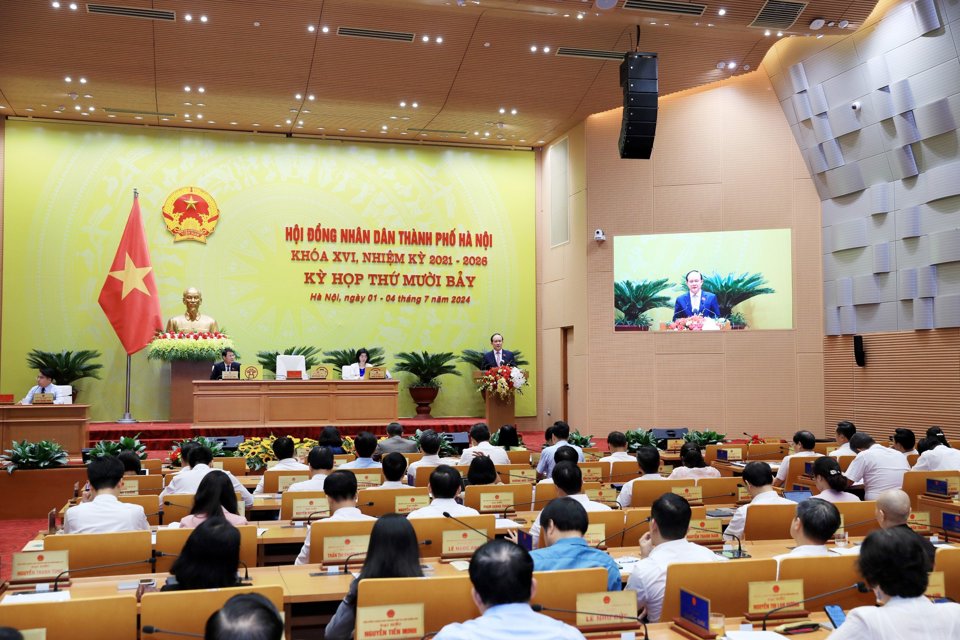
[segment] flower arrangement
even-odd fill
[[[248,469],[257,470],[267,467],[267,463],[276,459],[272,446],[278,436],[271,435],[266,437],[254,437],[246,439],[238,445],[238,451],[241,456],[246,458]],[[319,444],[316,440],[309,438],[298,438],[289,436],[293,441],[296,449],[311,449]]]
[[[233,341],[224,333],[218,332],[162,332],[158,331],[148,347],[148,359],[167,361],[181,360],[202,362],[218,360],[223,349],[227,348],[234,349]]]
[[[720,330],[728,321],[723,318],[715,319],[698,315],[679,319],[667,325],[667,329],[673,331],[703,331]]]
[[[139,439],[139,433],[134,436],[123,436],[117,441],[100,440],[90,451],[90,457],[115,456],[119,455],[122,451],[131,451],[137,455],[140,460],[147,459],[146,446]]]
[[[490,368],[478,381],[478,391],[482,393],[492,393],[504,400],[512,399],[514,393],[522,394],[522,387],[527,384],[526,377],[521,369],[504,365],[504,366]]]
[[[347,436],[342,438],[341,446],[345,454],[351,454],[355,452],[354,440],[352,436]]]
[[[766,440],[758,434],[754,434],[750,436],[748,444],[765,444]]]
[[[170,461],[172,466],[182,466],[181,451],[183,445],[188,442],[196,442],[210,449],[214,457],[230,457],[233,455],[224,451],[223,445],[220,441],[202,436],[196,436],[196,437],[185,439],[181,441],[174,441],[174,445],[170,455]]]

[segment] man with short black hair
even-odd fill
[[[597,567],[605,568],[608,573],[608,591],[619,591],[622,587],[620,571],[619,567],[609,554],[589,545],[584,537],[587,531],[589,522],[587,512],[581,504],[568,497],[553,499],[543,510],[540,515],[546,547],[534,550],[532,554],[535,571],[545,571]]]
[[[557,450],[563,446],[569,446],[575,449],[578,454],[578,462],[584,462],[583,450],[578,446],[569,443],[568,438],[570,434],[570,427],[565,421],[556,421],[553,426],[554,430],[553,433],[555,440],[553,445],[542,450],[540,460],[537,467],[538,478],[551,477],[553,468],[555,463],[554,456]]]
[[[17,404],[26,405],[32,405],[34,396],[39,393],[54,395],[53,404],[67,404],[69,399],[65,397],[61,398],[56,397],[57,390],[56,389],[55,379],[56,373],[53,369],[44,367],[38,370],[38,374],[36,379],[37,384],[29,390],[26,396]]]
[[[473,600],[481,614],[478,618],[461,623],[449,623],[435,636],[436,640],[501,640],[505,638],[516,638],[526,640],[584,640],[584,636],[575,628],[553,618],[534,612],[529,605],[536,592],[536,581],[533,577],[534,563],[529,553],[518,545],[502,540],[494,540],[483,545],[474,552],[469,567]]]
[[[421,432],[419,440],[419,447],[424,456],[420,459],[410,464],[407,471],[408,483],[409,486],[414,486],[416,477],[416,470],[421,467],[436,467],[443,463],[438,454],[441,446],[441,437],[436,431],[429,429]]]
[[[307,460],[311,475],[310,479],[290,485],[287,489],[288,492],[323,491],[325,479],[334,468],[334,455],[331,449],[325,446],[314,446],[309,453]]]
[[[284,621],[274,605],[265,597],[258,593],[246,593],[232,596],[222,608],[209,617],[206,624],[204,639],[209,640],[281,640],[284,636]]]
[[[190,494],[196,494],[203,477],[210,472],[214,470],[211,466],[213,459],[212,451],[203,444],[190,449],[187,455],[190,469],[179,473],[176,477],[176,490],[169,493]],[[248,508],[253,506],[254,500],[252,495],[236,478],[230,471],[222,471],[229,477],[235,492],[239,494]],[[162,506],[164,496],[161,493],[160,500]]]
[[[589,499],[587,495],[582,492],[582,472],[575,462],[560,462],[554,468],[552,477],[557,490],[557,497],[569,497],[581,504],[587,512],[612,510],[610,506]],[[529,532],[533,539],[532,543],[535,548],[539,546],[542,512],[532,525]]]
[[[800,557],[833,555],[835,553],[826,547],[827,542],[831,540],[841,524],[841,517],[838,509],[833,503],[815,498],[810,498],[797,504],[796,516],[791,522],[790,533],[796,545],[789,553],[776,556],[778,567],[781,560],[788,557]]]
[[[180,460],[181,468],[179,472],[165,478],[166,485],[159,494],[159,500],[161,507],[166,495],[182,493],[179,488],[181,475],[190,470],[189,457],[190,450],[203,445],[193,439],[182,443],[180,447]]]
[[[751,496],[751,503],[741,506],[737,509],[724,533],[742,538],[748,509],[755,504],[795,504],[794,502],[779,495],[773,487],[773,474],[768,463],[761,461],[748,462],[744,469],[742,476],[748,492]]]
[[[609,463],[612,469],[614,462],[625,461],[634,461],[634,456],[629,453],[627,439],[624,433],[618,431],[614,431],[607,435],[607,442],[610,455],[601,458],[599,462],[604,462]]]
[[[665,591],[667,569],[670,564],[682,562],[713,562],[726,560],[706,547],[687,541],[686,537],[691,517],[691,507],[683,497],[672,493],[665,493],[652,504],[649,530],[640,537],[640,549],[641,561],[636,564],[626,584],[626,590],[636,590],[640,616],[645,612],[648,622],[659,622]]]
[[[375,520],[376,518],[364,514],[357,508],[358,488],[356,477],[352,472],[338,470],[327,476],[324,485],[330,515],[325,521],[354,521]],[[308,529],[304,544],[295,562],[296,565],[308,564],[310,560],[311,531]]]
[[[850,440],[857,431],[857,429],[853,422],[847,421],[842,421],[837,423],[836,432],[836,441],[840,446],[828,454],[834,457],[846,455],[855,455],[855,452],[851,450],[849,443]]]
[[[899,451],[905,455],[918,454],[916,448],[916,436],[912,430],[905,428],[896,428],[892,438],[893,442],[892,448]]]
[[[555,465],[565,461],[572,462],[576,464],[579,460],[579,456],[576,450],[572,446],[566,445],[558,448],[554,456]],[[542,479],[537,482],[537,486],[544,484],[553,484],[554,482],[552,477]]]
[[[310,467],[298,461],[295,457],[295,444],[292,438],[284,436],[275,439],[272,445],[273,452],[278,461],[275,465],[269,467],[268,471],[308,471]],[[261,494],[264,490],[265,475],[260,478],[257,486],[254,491],[254,494]]]
[[[433,499],[430,505],[418,509],[408,514],[407,519],[442,517],[445,511],[456,517],[480,514],[477,510],[459,504],[456,500],[462,489],[462,479],[458,470],[448,465],[440,465],[430,474],[430,491]]]
[[[364,431],[358,434],[354,440],[354,446],[357,459],[339,466],[342,469],[352,469],[381,468],[381,463],[373,461],[372,457],[377,445],[377,439],[372,433]]]
[[[380,459],[387,454],[392,452],[405,453],[413,453],[417,452],[417,444],[413,441],[403,437],[403,426],[398,422],[392,422],[387,425],[386,430],[387,438],[378,442],[373,457],[376,459]]]
[[[621,507],[625,509],[631,507],[632,503],[632,496],[633,484],[638,481],[655,480],[662,480],[663,476],[659,473],[660,461],[659,451],[656,447],[650,446],[642,446],[637,449],[636,459],[639,467],[643,474],[641,477],[632,479],[623,486],[617,500]],[[619,479],[613,478],[614,485]]]
[[[780,487],[785,484],[787,477],[791,459],[799,457],[819,457],[821,454],[815,451],[816,441],[816,437],[812,432],[803,430],[795,433],[793,437],[793,442],[795,446],[795,453],[790,455],[785,456],[781,462],[773,484],[774,487]]]
[[[458,465],[469,465],[476,456],[487,456],[493,461],[494,465],[506,465],[510,464],[509,457],[502,447],[495,446],[489,443],[490,435],[488,426],[484,423],[476,423],[471,428],[469,432],[469,441],[471,446],[463,451]]]
[[[149,526],[142,506],[119,502],[117,497],[124,472],[123,464],[115,456],[102,456],[91,460],[87,467],[87,474],[91,490],[92,499],[67,509],[64,518],[63,533],[102,533],[149,530]]]
[[[408,487],[401,481],[407,469],[407,461],[403,454],[396,452],[392,452],[385,455],[382,460],[382,470],[385,480],[383,484],[374,488],[379,489],[399,489]]]
[[[857,432],[850,440],[850,448],[857,455],[844,474],[852,484],[862,481],[865,489],[865,500],[873,500],[887,489],[899,489],[902,485],[904,473],[910,470],[906,457],[898,451],[876,444],[872,437],[862,432]]]
[[[241,368],[241,364],[236,361],[236,354],[232,348],[227,347],[221,351],[222,361],[214,364],[210,374],[210,380],[222,380],[225,371],[232,371],[239,372]]]
[[[485,352],[483,357],[482,368],[486,370],[496,367],[505,366],[516,366],[515,356],[511,351],[502,349],[504,340],[502,334],[498,333],[491,334],[490,342],[492,347],[491,351]]]
[[[554,444],[555,444],[554,427],[552,424],[545,429],[544,434],[544,439],[545,443],[541,450]]]

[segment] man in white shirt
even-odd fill
[[[213,460],[213,456],[211,450],[205,446],[201,445],[188,452],[188,459],[191,468],[176,475],[176,491],[172,490],[168,493],[189,494],[195,494],[204,476],[214,469],[209,466]],[[224,471],[229,478],[234,489],[242,498],[246,507],[252,507],[254,502],[253,496],[231,473]],[[163,504],[163,495],[159,499]]]
[[[36,379],[37,385],[31,388],[22,400],[17,404],[26,405],[31,405],[35,395],[39,393],[49,394],[54,395],[53,404],[67,404],[67,398],[60,398],[56,397],[56,386],[54,383],[55,372],[51,369],[47,368],[41,368]]]
[[[458,464],[463,465],[469,465],[476,456],[483,455],[489,457],[493,461],[494,465],[510,465],[509,457],[502,447],[492,445],[489,441],[490,435],[488,426],[484,423],[476,423],[471,428],[469,434],[470,447],[464,450]]]
[[[626,437],[624,433],[618,431],[614,431],[607,435],[607,442],[610,454],[600,459],[599,461],[609,463],[612,469],[614,462],[627,461],[632,461],[636,458],[628,452],[628,445]]]
[[[65,513],[63,529],[64,533],[101,533],[120,532],[150,529],[143,507],[138,505],[119,502],[117,497],[118,489],[124,473],[123,464],[115,456],[104,456],[91,460],[86,469],[91,490],[92,500],[69,508]]]
[[[580,503],[587,512],[612,510],[609,505],[590,500],[582,491],[582,472],[575,462],[560,462],[554,468],[552,476],[557,490],[557,498],[569,497]],[[533,539],[533,547],[537,548],[539,544],[541,525],[539,513],[537,518],[530,528],[530,534]]]
[[[798,503],[796,516],[791,523],[790,533],[796,545],[789,553],[775,556],[778,563],[778,572],[780,561],[785,558],[794,557],[827,556],[836,554],[826,546],[840,526],[841,520],[839,511],[833,503],[815,498],[810,498]]]
[[[460,473],[454,468],[448,465],[440,465],[430,474],[430,491],[433,498],[431,504],[408,513],[407,519],[426,518],[435,518],[444,517],[444,511],[456,517],[479,515],[477,510],[459,504],[456,500],[462,489],[462,481]]]
[[[632,506],[632,493],[634,483],[641,481],[652,480],[661,480],[664,478],[659,474],[660,460],[659,451],[656,447],[650,446],[642,446],[637,449],[636,459],[640,469],[644,473],[641,477],[633,479],[623,485],[617,500],[621,508],[625,509]],[[617,484],[617,479],[614,478],[612,483]]]
[[[357,456],[357,459],[340,466],[340,469],[354,469],[381,468],[381,463],[373,461],[372,457],[377,445],[377,439],[372,433],[366,432],[360,432],[356,437],[354,441],[355,452]]]
[[[773,484],[774,487],[780,487],[784,485],[787,479],[790,463],[793,458],[802,457],[818,457],[821,455],[815,451],[816,439],[815,435],[808,431],[798,431],[793,435],[793,440],[796,450],[794,454],[785,456],[781,462]]]
[[[726,560],[706,547],[687,541],[686,537],[691,517],[691,509],[688,502],[681,496],[671,493],[665,493],[652,504],[650,529],[640,538],[640,551],[641,561],[636,564],[624,589],[636,591],[640,615],[646,615],[648,621],[654,623],[660,620],[665,591],[667,570],[670,564],[693,562],[713,562]]]
[[[748,510],[754,504],[795,504],[794,502],[779,495],[773,488],[773,474],[768,463],[761,461],[748,462],[744,469],[742,476],[748,492],[751,496],[751,503],[738,507],[724,533],[723,534],[742,538]]]
[[[327,476],[324,484],[330,515],[326,520],[331,521],[354,521],[375,520],[375,518],[362,513],[357,507],[358,491],[356,476],[351,472],[338,470]],[[295,562],[296,565],[308,564],[310,560],[311,531],[308,529],[304,544]]]
[[[835,457],[850,455],[855,455],[855,452],[850,448],[849,441],[857,431],[854,423],[847,421],[842,421],[837,424],[836,431],[836,441],[840,446],[828,454]]]
[[[918,454],[916,447],[916,436],[912,430],[905,428],[896,428],[892,439],[893,441],[892,448],[899,451],[905,455]]]
[[[899,489],[902,485],[904,473],[910,469],[906,457],[898,451],[876,444],[872,437],[865,433],[859,431],[851,438],[850,447],[857,455],[844,474],[852,483],[862,481],[865,488],[865,500],[873,500],[887,489]]]
[[[381,460],[382,468],[382,472],[385,480],[377,489],[402,489],[408,487],[401,481],[404,476],[407,469],[407,461],[403,454],[398,452],[392,452],[385,455]]]
[[[331,449],[325,446],[317,446],[312,448],[308,456],[308,464],[311,472],[311,476],[309,480],[292,484],[287,488],[287,492],[323,491],[326,477],[331,473],[334,467],[334,455]]]
[[[275,438],[272,449],[278,461],[276,465],[272,466],[267,470],[274,471],[305,471],[310,470],[308,466],[300,462],[294,457],[295,453],[295,445],[292,439],[286,436]],[[259,494],[263,493],[264,489],[265,476],[262,476],[253,494]]]
[[[441,438],[433,429],[421,431],[419,442],[421,452],[424,454],[421,459],[410,464],[407,471],[408,485],[412,487],[415,483],[416,475],[416,470],[421,467],[436,467],[443,463],[438,453],[441,445]]]
[[[912,470],[916,471],[927,470],[933,471],[954,470],[960,470],[960,451],[944,444],[936,438],[932,437],[923,438],[918,447],[920,455]]]
[[[178,478],[186,471],[190,471],[189,458],[189,451],[202,445],[195,441],[186,441],[181,445],[180,454],[181,469],[177,474],[170,475],[165,478],[166,485],[159,494],[159,501],[161,506],[166,495],[170,494],[183,493],[178,490],[179,486]]]
[[[575,449],[578,454],[578,462],[584,462],[583,450],[578,446],[570,444],[567,440],[570,434],[570,427],[565,421],[556,421],[553,426],[554,445],[542,449],[540,460],[537,467],[538,477],[542,478],[547,477],[551,477],[554,464],[554,456],[557,450],[562,446],[569,446]]]

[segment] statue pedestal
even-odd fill
[[[169,422],[193,423],[194,416],[193,411],[193,380],[208,380],[213,363],[201,361],[171,361],[170,373]]]

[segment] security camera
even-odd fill
[[[861,104],[858,100],[850,104],[852,110],[856,111],[860,110],[861,106]]]
[[[606,237],[603,231],[603,230],[599,228],[595,230],[594,236],[594,240],[601,242],[606,240]]]

